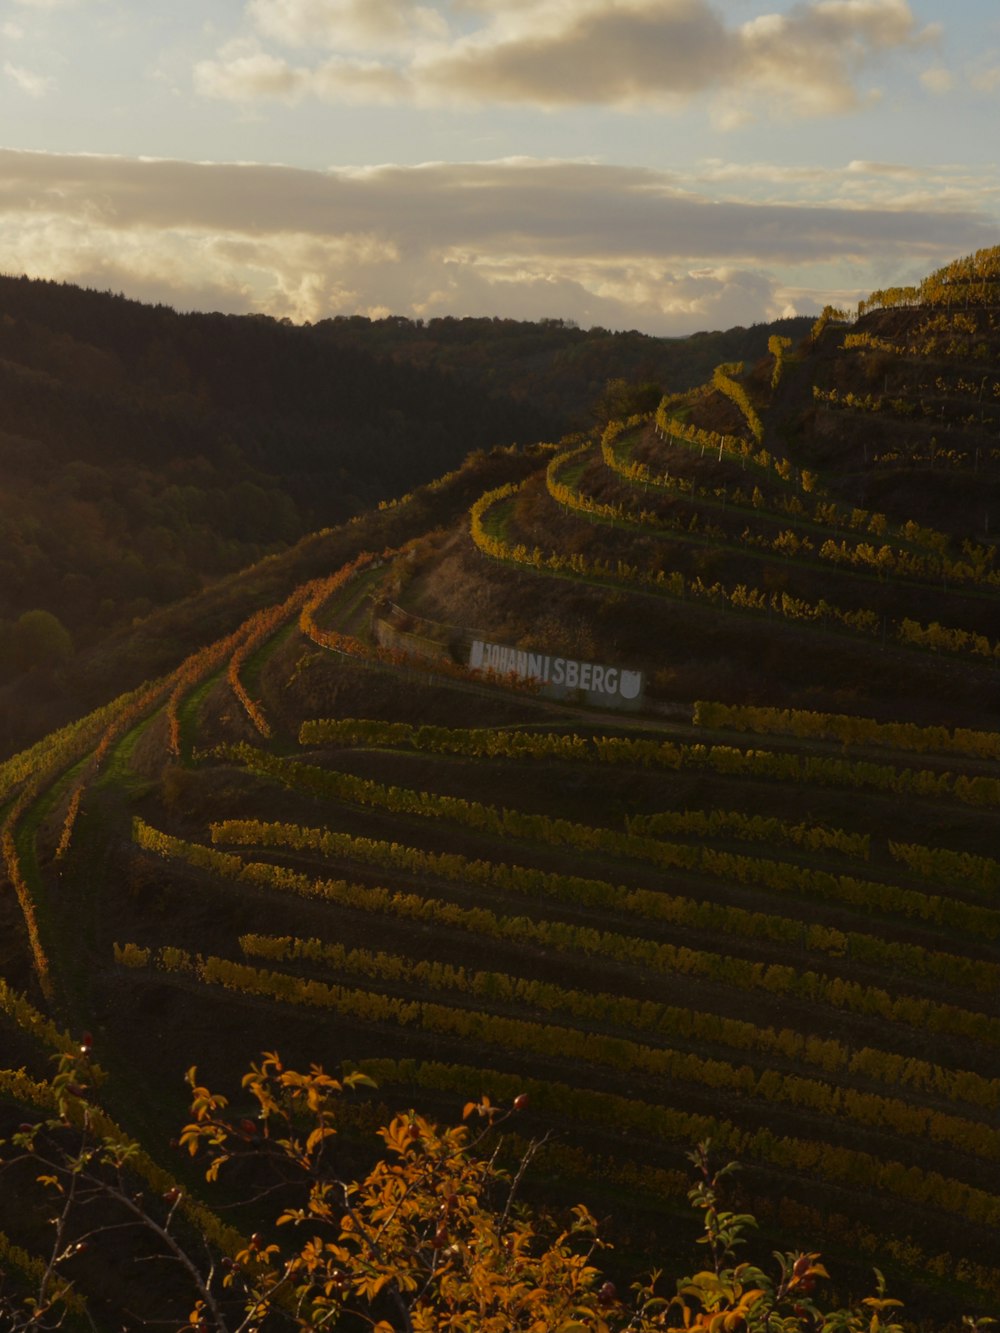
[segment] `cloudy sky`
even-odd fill
[[[480,0],[0,0],[0,271],[63,279],[187,309],[265,312],[303,322],[339,313],[553,317],[659,334],[682,334],[854,302],[875,287],[912,281],[960,254],[1000,242],[1000,2],[994,0]]]

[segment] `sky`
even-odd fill
[[[0,272],[64,280],[186,310],[264,313],[298,323],[349,314],[547,318],[671,337],[853,304],[878,287],[910,283],[959,256],[1000,243],[1000,2],[994,0],[497,0],[0,0]]]

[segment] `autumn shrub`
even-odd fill
[[[731,1208],[726,1195],[736,1164],[715,1165],[707,1143],[690,1154],[696,1177],[687,1197],[703,1222],[701,1269],[687,1276],[642,1275],[622,1294],[597,1263],[607,1246],[592,1215],[582,1203],[556,1215],[525,1204],[522,1180],[544,1145],[534,1138],[514,1157],[503,1151],[502,1132],[530,1112],[523,1092],[501,1107],[482,1094],[468,1100],[458,1125],[440,1126],[412,1109],[392,1116],[377,1132],[380,1148],[373,1166],[357,1171],[342,1136],[344,1095],[372,1083],[361,1073],[334,1078],[315,1064],[306,1071],[287,1068],[276,1053],[268,1053],[243,1076],[240,1108],[188,1071],[192,1113],[177,1142],[202,1169],[207,1183],[239,1182],[260,1228],[242,1236],[219,1223],[169,1178],[157,1178],[153,1196],[134,1191],[142,1166],[137,1149],[93,1106],[89,1037],[63,1058],[50,1085],[21,1088],[21,1098],[44,1101],[48,1117],[23,1124],[1,1145],[4,1170],[29,1165],[48,1198],[55,1239],[50,1259],[25,1257],[20,1284],[0,1289],[0,1319],[5,1330],[56,1329],[79,1310],[80,1294],[65,1273],[90,1248],[111,1256],[125,1229],[139,1231],[148,1257],[171,1263],[187,1329],[216,1333],[246,1333],[274,1329],[370,1329],[375,1333],[646,1333],[673,1328],[718,1333],[904,1333],[877,1269],[875,1295],[830,1309],[817,1290],[829,1275],[815,1250],[776,1253],[765,1269],[741,1255],[755,1219]],[[174,1322],[162,1309],[128,1310],[128,1320]],[[17,1249],[4,1241],[0,1258],[5,1267]]]

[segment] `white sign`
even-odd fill
[[[639,700],[643,690],[643,674],[637,671],[527,651],[480,640],[473,640],[469,663],[471,668],[503,675],[512,675],[521,680],[534,681],[543,686],[558,687],[551,692],[562,695],[575,689],[594,697],[594,701],[609,703]]]

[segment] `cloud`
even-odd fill
[[[740,24],[729,23],[709,0],[498,0],[493,4],[441,0],[437,9],[399,0],[250,0],[247,11],[259,38],[297,47],[324,47],[335,58],[296,64],[283,55],[268,55],[267,78],[247,56],[225,54],[198,66],[196,85],[204,95],[243,101],[259,97],[314,96],[327,101],[410,100],[423,104],[520,104],[552,109],[593,104],[629,109],[675,107],[706,93],[717,100],[716,120],[731,127],[759,114],[819,116],[855,111],[875,94],[861,90],[860,76],[895,51],[915,47],[935,39],[932,29],[919,29],[907,0],[801,0],[783,14],[767,13]],[[366,56],[361,68],[351,57]]]
[[[935,94],[942,95],[951,91],[954,85],[954,78],[950,70],[944,67],[933,67],[923,71],[920,76],[921,83],[927,90]]]
[[[201,62],[195,66],[195,82],[197,90],[206,96],[227,100],[239,101],[266,98],[297,100],[301,92],[295,72],[284,60],[261,50],[253,43],[233,42],[223,49],[219,60]]]
[[[840,167],[791,166],[764,162],[728,162],[714,157],[700,164],[690,183],[712,194],[718,202],[728,197],[732,202],[793,205],[800,208],[822,208],[834,201],[842,212],[887,213],[926,213],[942,218],[949,214],[997,213],[1000,202],[1000,182],[992,169],[975,170],[958,165],[916,166],[900,163],[855,159]]]
[[[427,36],[446,37],[448,33],[447,23],[439,13],[429,6],[414,5],[407,0],[250,0],[247,11],[254,25],[262,36],[274,39],[287,46],[319,46],[340,52],[347,50],[364,51],[406,49],[416,40]]]
[[[3,73],[20,88],[22,92],[33,98],[41,98],[53,87],[55,82],[53,78],[39,74],[6,61],[3,66]]]
[[[918,169],[905,164],[877,162],[860,159],[854,159],[848,165],[847,170],[852,173],[860,175],[903,177],[910,179],[917,179],[921,174]]]
[[[668,334],[771,318],[801,300],[795,292],[814,291],[821,307],[825,282],[841,290],[846,270],[856,276],[858,297],[916,267],[924,271],[995,241],[995,221],[982,210],[981,181],[954,182],[950,211],[927,207],[928,181],[905,181],[922,200],[912,208],[833,205],[848,184],[899,193],[900,176],[875,164],[853,164],[825,178],[826,199],[749,203],[717,198],[664,172],[584,162],[523,159],[310,171],[291,168],[0,151],[0,269],[109,287],[183,308],[215,308],[315,320],[337,313],[542,315]],[[782,188],[821,189],[809,172]]]
[[[340,57],[335,57],[311,69],[296,67],[283,59],[263,51],[253,43],[237,42],[224,49],[218,60],[197,62],[194,71],[195,88],[203,96],[246,103],[266,97],[295,104],[310,94],[324,99],[371,104],[399,101],[405,80],[392,67],[369,61]]]
[[[970,77],[971,85],[976,91],[987,94],[994,94],[1000,87],[1000,63],[984,66],[973,71]]]

